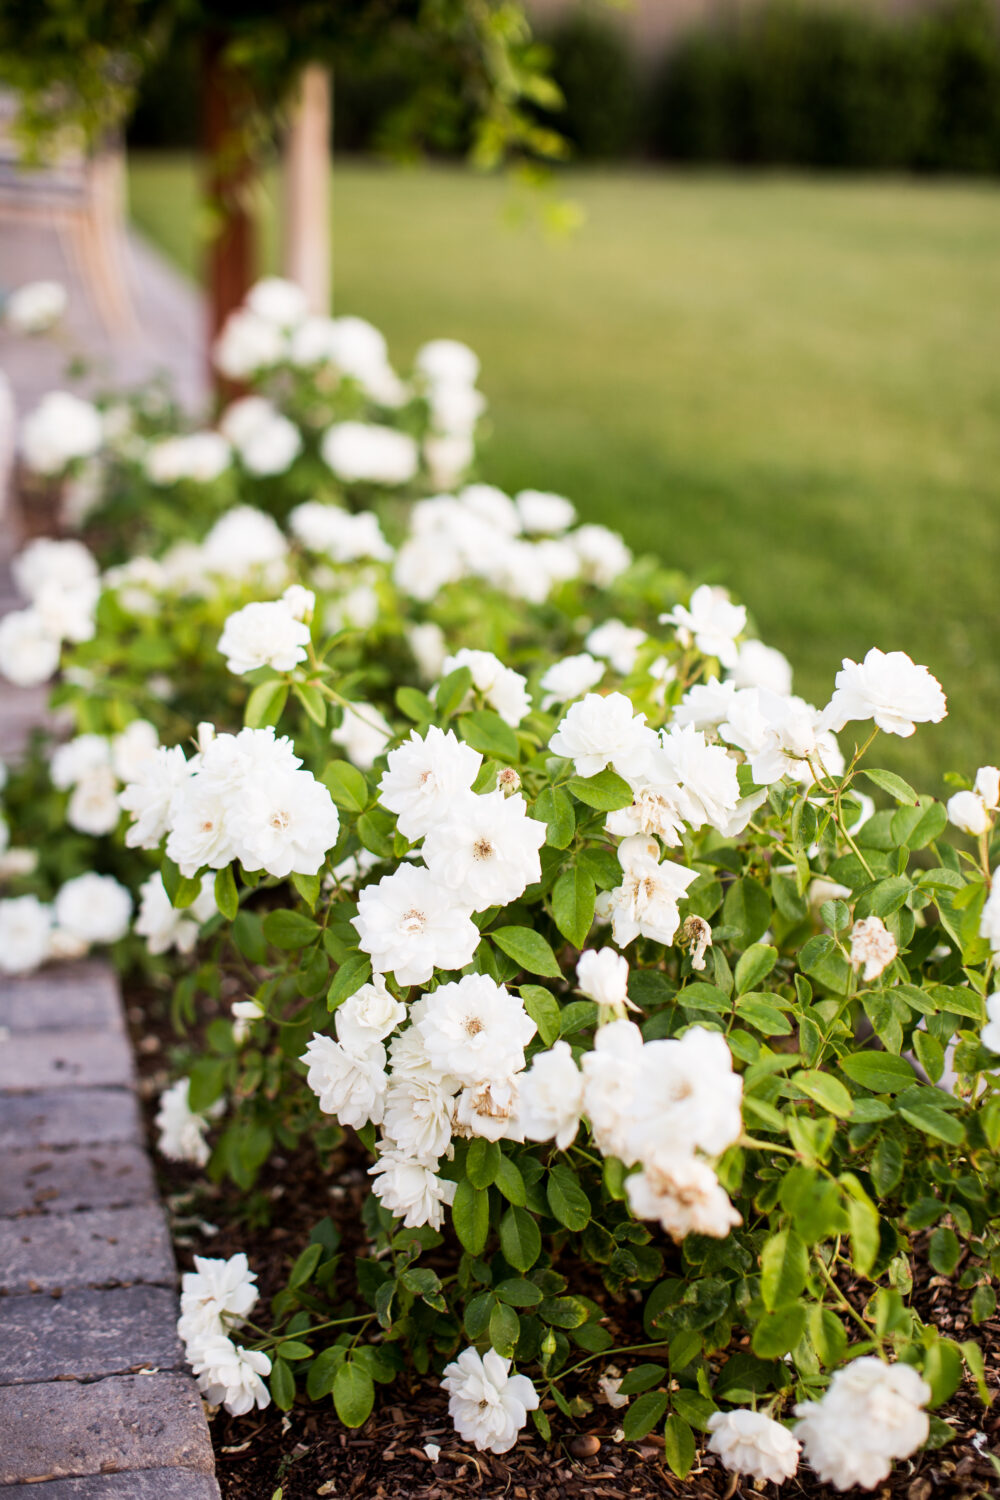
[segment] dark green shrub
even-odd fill
[[[630,154],[638,143],[642,124],[644,87],[638,62],[620,26],[581,10],[572,16],[547,38],[551,53],[550,71],[564,98],[564,108],[553,117],[553,123],[570,142],[578,156],[587,159],[610,159]]]

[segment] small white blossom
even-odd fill
[[[245,306],[256,315],[282,328],[290,328],[302,322],[309,313],[307,296],[299,285],[287,279],[275,276],[268,276],[257,281],[246,295]]]
[[[164,438],[152,444],[146,454],[145,471],[148,478],[157,486],[168,486],[185,480],[201,484],[210,484],[221,476],[232,462],[230,445],[221,434],[209,430]]]
[[[116,779],[110,766],[94,768],[81,777],[72,791],[66,811],[66,819],[69,826],[78,831],[97,837],[113,832],[119,823],[120,812]]]
[[[982,797],[976,791],[962,790],[952,795],[947,804],[947,815],[950,822],[961,831],[977,838],[987,832],[992,824],[991,814]]]
[[[976,794],[981,797],[986,808],[992,811],[996,811],[1000,805],[1000,768],[992,766],[983,766],[978,769],[975,780],[973,789]]]
[[[543,693],[542,708],[547,709],[558,703],[564,703],[583,695],[598,684],[605,674],[606,667],[587,652],[557,660],[550,666],[541,679],[539,685]]]
[[[897,955],[897,943],[880,918],[875,915],[855,922],[851,932],[851,963],[856,968],[863,967],[863,979],[866,983],[878,977]]]
[[[190,1163],[203,1168],[209,1160],[210,1150],[206,1138],[209,1121],[208,1115],[192,1112],[189,1102],[190,1080],[183,1076],[161,1094],[154,1122],[159,1132],[157,1144],[159,1152],[170,1160]],[[208,1112],[209,1116],[221,1112],[221,1101]]]
[[[394,736],[393,728],[374,705],[364,702],[355,702],[345,706],[341,725],[331,732],[331,741],[341,746],[353,764],[365,770],[370,769]]]
[[[48,681],[58,670],[61,652],[61,640],[47,629],[37,608],[10,611],[0,621],[0,673],[9,681],[19,687],[35,686]]]
[[[630,858],[628,867],[623,867],[623,883],[611,892],[613,937],[617,946],[624,947],[640,935],[664,944],[671,944],[680,922],[678,906],[688,887],[697,877],[697,872],[668,860],[657,862],[656,857],[645,856],[638,858]]]
[[[231,673],[242,674],[267,666],[279,672],[287,672],[306,659],[310,635],[309,627],[296,618],[284,599],[271,602],[253,602],[228,616],[217,646]]]
[[[224,1335],[209,1339],[197,1339],[188,1350],[189,1361],[197,1380],[199,1389],[210,1407],[223,1405],[231,1415],[240,1416],[268,1406],[271,1398],[263,1379],[271,1370],[271,1359],[262,1351],[250,1350],[237,1346]]]
[[[369,1122],[381,1124],[387,1083],[385,1070],[386,1052],[381,1043],[373,1040],[361,1054],[350,1051],[337,1040],[315,1033],[301,1060],[307,1067],[307,1084],[318,1097],[321,1111],[337,1118],[341,1124],[359,1129]]]
[[[587,950],[581,953],[577,966],[577,975],[579,991],[600,1006],[619,1013],[629,1003],[627,994],[629,971],[628,961],[621,955],[609,947],[599,950]]]
[[[577,773],[584,777],[594,776],[610,764],[621,775],[627,778],[641,773],[650,752],[657,744],[656,734],[647,726],[644,714],[635,714],[630,699],[616,692],[605,696],[589,693],[582,701],[571,705],[548,744],[554,754],[573,760]]]
[[[711,1167],[694,1157],[679,1156],[673,1159],[662,1158],[626,1178],[625,1185],[631,1210],[636,1218],[658,1220],[663,1230],[679,1243],[690,1234],[695,1233],[717,1238],[726,1238],[731,1228],[741,1223],[741,1216],[733,1206]]]
[[[427,996],[422,1016],[415,1023],[431,1064],[441,1072],[469,1086],[488,1081],[503,1082],[525,1067],[524,1049],[535,1033],[535,1024],[526,1013],[522,1001],[486,975],[468,975],[458,981],[445,984]]]
[[[133,900],[128,890],[112,877],[89,872],[64,883],[57,894],[54,905],[55,919],[60,928],[83,943],[115,943],[129,931]]]
[[[110,748],[112,767],[117,778],[125,783],[132,780],[151,759],[159,745],[159,737],[155,726],[149,720],[137,719],[129,723],[125,730],[113,737]]]
[[[202,543],[200,558],[206,572],[234,578],[244,578],[260,569],[267,576],[286,558],[287,546],[284,536],[272,517],[250,505],[239,505],[225,512],[214,524]]]
[[[590,631],[584,640],[589,652],[608,661],[615,672],[626,677],[634,668],[639,649],[648,638],[643,630],[627,626],[622,620],[610,619]]]
[[[679,642],[686,647],[693,643],[704,655],[716,658],[726,668],[734,668],[739,660],[736,639],[746,627],[746,608],[731,602],[727,591],[705,584],[695,589],[687,607],[678,605],[670,612],[660,617],[662,622],[675,625]]]
[[[542,879],[539,852],[548,831],[544,823],[528,816],[523,796],[496,791],[481,795],[464,792],[452,803],[447,815],[428,830],[423,847],[423,857],[433,876],[454,893],[454,899],[478,911],[515,901],[528,886]]]
[[[589,524],[579,527],[568,535],[567,539],[577,554],[582,575],[585,579],[600,588],[606,588],[631,565],[632,555],[618,534],[601,525]]]
[[[281,362],[287,355],[287,338],[281,327],[271,320],[261,316],[248,308],[239,308],[229,315],[213,347],[213,360],[218,371],[229,380],[241,381]]]
[[[431,1165],[450,1150],[453,1129],[454,1098],[459,1086],[453,1078],[440,1081],[432,1077],[411,1077],[393,1068],[387,1091],[382,1125],[384,1135],[396,1150],[406,1157]]]
[[[736,661],[729,673],[729,678],[738,689],[753,688],[764,688],[779,696],[790,696],[792,692],[792,669],[786,657],[779,651],[756,639],[746,639],[738,646]]]
[[[390,561],[393,554],[381,531],[378,519],[372,510],[353,514],[338,506],[317,501],[307,501],[294,508],[289,517],[289,525],[293,535],[311,551],[328,556],[335,563],[347,563],[367,559],[378,561]]]
[[[845,1491],[855,1485],[871,1489],[888,1477],[894,1459],[905,1458],[926,1442],[930,1423],[923,1408],[931,1399],[931,1388],[911,1366],[902,1363],[888,1364],[873,1356],[863,1356],[835,1372],[822,1401],[799,1403],[794,1412],[800,1419],[793,1432],[802,1445],[804,1456],[821,1480]]]
[[[383,1042],[407,1015],[406,1006],[395,999],[388,990],[381,975],[376,975],[373,982],[364,985],[338,1007],[335,1016],[336,1038],[346,1050],[356,1056],[363,1056],[375,1042]]]
[[[449,1394],[449,1413],[460,1437],[465,1441],[473,1443],[478,1450],[501,1454],[509,1451],[516,1443],[518,1434],[527,1421],[527,1412],[538,1408],[539,1398],[530,1380],[526,1376],[510,1374],[511,1361],[500,1357],[492,1348],[483,1356],[470,1346],[445,1368],[442,1386]]]
[[[44,396],[38,406],[25,418],[21,431],[21,447],[26,465],[34,472],[46,476],[59,474],[74,460],[90,457],[99,451],[103,442],[103,432],[100,414],[90,402],[64,391],[52,391]]]
[[[48,956],[53,917],[51,909],[31,894],[16,898],[0,899],[0,972],[8,974],[29,973],[43,963]]]
[[[558,494],[528,489],[520,492],[513,498],[524,533],[532,535],[560,535],[573,525],[576,518],[575,508],[569,500]]]
[[[374,1180],[372,1190],[383,1206],[409,1229],[427,1224],[434,1229],[440,1229],[444,1221],[444,1207],[453,1203],[457,1184],[440,1177],[430,1165],[414,1159],[395,1149],[381,1147],[378,1159],[368,1172]]]
[[[519,1112],[521,1126],[526,1137],[531,1140],[541,1141],[554,1140],[559,1150],[566,1150],[577,1135],[583,1106],[584,1079],[573,1058],[572,1051],[566,1041],[558,1040],[549,1050],[536,1053],[529,1068],[519,1079]]]
[[[442,675],[446,675],[464,666],[469,668],[472,678],[472,688],[512,728],[516,728],[531,708],[526,679],[512,669],[505,666],[496,656],[489,652],[463,648],[443,662]]]
[[[439,821],[446,817],[452,805],[470,790],[482,764],[482,755],[458,739],[452,730],[446,731],[431,725],[423,738],[414,730],[402,745],[388,754],[386,769],[379,784],[379,800],[382,806],[397,814],[398,829],[407,839],[415,840],[430,832]]]
[[[988,941],[995,958],[1000,955],[1000,866],[993,871],[990,893],[986,900],[980,917],[979,935]]]
[[[419,449],[414,439],[407,434],[387,427],[347,420],[330,428],[324,434],[320,447],[321,456],[332,472],[345,483],[367,482],[388,485],[403,485],[414,477],[419,466]]]
[[[440,885],[427,870],[405,864],[375,885],[370,885],[360,892],[357,916],[351,920],[359,934],[359,947],[370,955],[375,972],[394,974],[399,985],[425,984],[436,969],[453,970],[464,968],[471,960],[481,937],[469,914],[469,907],[457,904],[455,893]]]
[[[185,1272],[181,1279],[180,1316],[177,1332],[186,1343],[199,1336],[223,1334],[241,1325],[257,1303],[256,1273],[250,1270],[247,1256],[241,1252],[225,1259],[194,1256],[195,1272]]]
[[[980,1037],[983,1046],[996,1053],[1000,1053],[1000,991],[994,991],[986,1000],[987,1021],[981,1030]]]
[[[715,1411],[709,1418],[707,1426],[711,1435],[707,1447],[716,1454],[729,1472],[780,1485],[796,1473],[801,1446],[788,1429],[763,1413],[745,1408],[737,1408],[727,1412]]]
[[[898,651],[887,653],[873,647],[860,664],[845,658],[842,669],[836,676],[835,691],[822,716],[822,727],[837,731],[851,721],[871,720],[885,732],[907,737],[913,734],[917,722],[940,722],[947,714],[946,698],[940,685],[925,666],[916,665],[906,653]]]

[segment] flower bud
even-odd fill
[[[514,795],[521,790],[521,779],[514,767],[504,767],[498,772],[497,783],[498,787],[506,797]]]
[[[982,797],[974,791],[963,790],[954,794],[947,803],[947,814],[950,822],[961,831],[976,837],[988,831],[991,821],[987,808]]]

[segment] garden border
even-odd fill
[[[0,981],[0,1290],[0,1488],[27,1486],[37,1500],[219,1500],[212,1446],[197,1385],[185,1371],[177,1333],[177,1275],[169,1232],[147,1153],[118,981],[107,964],[83,961]]]

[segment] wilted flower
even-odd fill
[[[863,967],[863,979],[866,983],[879,976],[897,955],[897,943],[880,918],[875,915],[855,922],[851,932],[851,963],[856,968]]]
[[[923,1407],[931,1400],[931,1389],[914,1368],[902,1363],[888,1364],[873,1356],[863,1356],[835,1372],[822,1401],[799,1403],[794,1412],[800,1419],[793,1432],[803,1446],[804,1456],[821,1480],[832,1483],[840,1490],[856,1485],[871,1489],[889,1475],[893,1459],[907,1457],[926,1442],[930,1425]]]
[[[727,1471],[736,1474],[744,1474],[756,1480],[769,1481],[779,1485],[796,1473],[801,1446],[789,1430],[763,1413],[745,1408],[738,1408],[728,1412],[714,1411],[707,1424],[710,1435],[708,1450],[718,1455]]]

